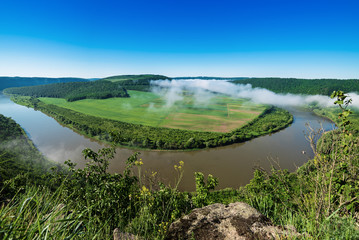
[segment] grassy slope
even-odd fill
[[[338,117],[338,113],[340,113],[340,109],[336,108],[319,108],[313,110],[314,112],[315,113],[319,115],[330,119],[336,123],[338,124],[339,122]],[[349,129],[353,131],[355,133],[359,133],[359,109],[355,108],[353,109],[351,109],[353,113],[349,116],[349,121],[350,119],[351,124],[349,127]]]
[[[284,78],[247,78],[249,79],[234,80],[233,83],[244,84],[250,84],[254,87],[265,88],[274,92],[279,93],[284,93],[303,94],[314,95],[318,94],[330,96],[333,91],[341,90],[345,92],[359,92],[359,79],[338,80],[340,79],[306,79]]]
[[[221,96],[216,97],[210,104],[202,106],[194,105],[192,97],[187,96],[181,101],[170,107],[166,107],[165,101],[156,94],[149,92],[129,91],[131,98],[113,98],[101,100],[88,99],[74,102],[68,102],[64,99],[50,98],[40,98],[40,100],[47,104],[52,104],[90,115],[100,117],[127,122],[157,127],[165,127],[196,130],[204,130],[221,131],[221,129],[231,130],[239,127],[259,115],[265,108],[265,106],[251,104],[244,100],[238,100],[227,97]]]

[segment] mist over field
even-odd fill
[[[334,106],[334,100],[327,96],[321,95],[308,95],[286,94],[278,94],[263,88],[254,88],[249,84],[236,84],[223,80],[215,80],[217,79],[209,80],[197,79],[185,80],[179,79],[177,80],[159,80],[151,82],[152,90],[153,92],[162,96],[166,101],[166,107],[170,107],[177,102],[183,100],[183,91],[193,94],[196,104],[204,106],[210,103],[216,93],[226,94],[227,95],[236,98],[245,98],[250,100],[255,103],[264,104],[269,104],[277,106],[301,106],[315,103],[323,107],[329,107]],[[349,93],[349,95],[353,100],[353,104],[350,106],[359,107],[359,95],[355,93]]]

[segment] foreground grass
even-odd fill
[[[284,170],[273,170],[271,175],[261,171],[256,171],[255,176],[249,185],[237,190],[231,189],[212,191],[219,182],[209,174],[206,182],[202,173],[196,173],[196,191],[192,193],[179,192],[176,187],[167,187],[160,183],[144,184],[140,178],[136,178],[129,170],[133,167],[139,171],[143,162],[135,155],[127,159],[127,168],[123,173],[114,175],[106,173],[107,160],[111,155],[112,149],[104,149],[96,153],[88,149],[83,152],[89,160],[87,167],[83,169],[75,170],[72,163],[68,162],[72,175],[55,174],[50,185],[57,182],[55,191],[50,189],[48,184],[41,185],[25,186],[11,199],[0,203],[0,239],[111,239],[114,229],[140,236],[144,239],[165,239],[169,225],[174,221],[195,208],[204,206],[214,203],[222,203],[226,204],[238,201],[246,202],[268,217],[277,225],[292,225],[303,235],[297,239],[359,239],[358,212],[358,204],[348,207],[349,203],[339,204],[332,200],[333,208],[329,211],[321,207],[321,190],[327,183],[322,184],[319,191],[314,180],[323,169],[311,161],[294,174]],[[178,183],[182,178],[183,162],[175,166],[178,176]],[[334,196],[342,196],[341,192]]]
[[[69,102],[64,99],[58,98],[39,98],[42,102],[73,110],[84,114],[131,123],[141,124],[156,127],[165,127],[192,130],[223,132],[228,132],[244,125],[262,113],[267,108],[263,105],[257,105],[242,99],[236,99],[218,95],[212,99],[205,103],[198,104],[192,96],[188,95],[184,95],[182,100],[176,102],[172,105],[168,105],[164,98],[152,92],[128,91],[131,97],[129,98],[113,98],[101,100],[89,99],[73,102]]]

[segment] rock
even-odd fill
[[[219,204],[218,203],[201,208],[194,209],[190,214],[183,217],[170,225],[166,239],[193,239],[198,240],[221,239],[235,240],[274,239],[281,239],[288,237],[301,236],[296,231],[294,227],[283,227],[273,226],[270,220],[260,213],[255,209],[247,204],[242,202],[238,202],[227,205]]]
[[[113,233],[114,240],[138,240],[139,238],[137,236],[130,233],[126,233],[122,232],[117,228],[116,228]]]

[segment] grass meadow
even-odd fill
[[[236,99],[222,95],[217,95],[205,102],[197,103],[193,95],[184,92],[181,99],[170,104],[164,97],[151,92],[132,91],[128,91],[131,97],[129,98],[112,98],[99,100],[95,99],[88,99],[72,102],[68,102],[64,99],[60,98],[40,98],[40,100],[47,104],[52,104],[90,115],[104,118],[157,127],[164,127],[191,130],[222,132],[228,132],[243,125],[256,117],[264,111],[266,107],[263,105],[254,104],[244,99]]]

